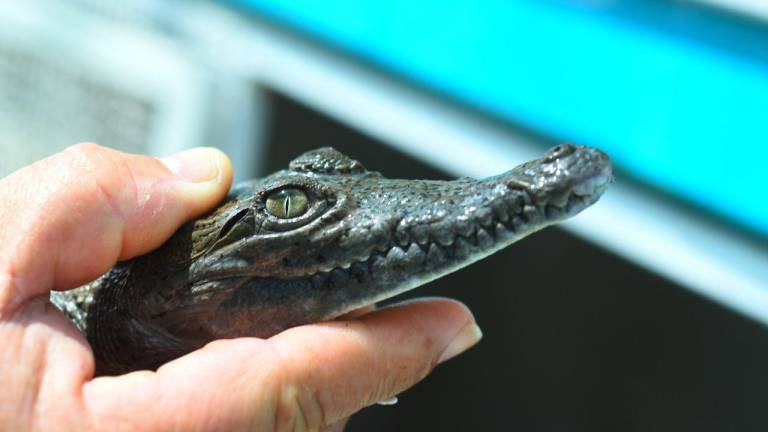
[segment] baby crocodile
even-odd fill
[[[331,319],[352,310],[394,296],[470,264],[542,228],[568,218],[594,203],[612,180],[610,159],[598,149],[561,144],[540,157],[500,175],[480,180],[465,178],[449,181],[388,179],[329,147],[304,153],[290,163],[289,169],[237,185],[223,205],[205,217],[184,225],[161,247],[147,255],[118,264],[97,281],[74,290],[52,294],[52,299],[86,335],[96,356],[97,374],[117,374],[140,369],[154,369],[215,339],[245,336],[268,337],[289,327]]]

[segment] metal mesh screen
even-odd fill
[[[131,152],[146,152],[154,115],[156,110],[149,101],[139,99],[92,77],[76,67],[0,43],[0,156],[0,177],[22,166],[72,144],[82,141],[93,141]]]
[[[166,14],[174,7],[174,0],[131,0],[115,1],[93,0],[69,0],[72,6],[109,20],[143,26],[156,26],[162,23],[166,18]]]

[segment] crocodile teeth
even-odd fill
[[[476,214],[476,218],[479,224],[483,227],[488,227],[492,225],[493,221],[492,215],[492,211],[488,208],[479,208]]]
[[[497,241],[506,241],[514,236],[524,233],[532,226],[536,226],[546,220],[554,220],[578,206],[586,206],[587,199],[575,194],[566,193],[552,199],[545,205],[537,206],[530,203],[530,197],[524,194],[514,199],[496,203],[492,206],[474,209],[449,230],[439,224],[431,224],[424,220],[412,221],[415,225],[410,226],[402,220],[391,236],[383,236],[372,249],[369,255],[360,257],[348,263],[341,264],[334,268],[321,268],[317,276],[312,279],[313,284],[327,287],[347,283],[352,279],[361,283],[367,278],[371,278],[373,273],[384,269],[388,271],[404,269],[404,265],[418,265],[426,261],[425,265],[432,266],[443,264],[447,261],[469,257],[481,250],[490,250]]]
[[[414,242],[407,250],[405,254],[406,259],[411,262],[420,262],[424,260],[425,254],[419,245]]]
[[[360,283],[364,282],[365,278],[368,274],[367,269],[364,263],[358,263],[354,263],[351,267],[350,271],[353,277]]]
[[[529,205],[533,204],[533,201],[529,193],[525,192],[520,195],[521,199],[519,202],[521,201],[520,205],[522,206],[525,205]]]
[[[508,209],[506,205],[502,202],[497,205],[493,208],[494,215],[499,221],[504,222],[508,221],[509,217]]]
[[[369,261],[370,265],[369,271],[372,273],[375,273],[380,271],[384,269],[385,267],[386,262],[385,258],[379,255],[376,255]]]
[[[566,192],[567,193],[562,193],[557,196],[554,197],[549,199],[549,204],[551,204],[558,207],[564,207],[568,202],[570,195],[570,194]]]
[[[515,231],[520,231],[526,228],[527,224],[524,219],[520,216],[515,216],[512,221]]]
[[[557,206],[551,205],[547,205],[545,208],[546,217],[550,220],[554,220],[560,218],[563,212],[562,208]]]
[[[311,281],[315,289],[319,289],[325,287],[326,282],[327,278],[325,274],[323,273],[316,273],[311,277]]]
[[[387,253],[386,258],[387,261],[397,261],[402,260],[405,256],[405,251],[401,248],[396,246],[396,247],[391,248]]]
[[[543,223],[542,212],[536,207],[532,205],[526,205],[523,210],[525,217],[530,224],[537,225]]]
[[[428,244],[429,240],[428,231],[427,226],[423,225],[417,225],[411,229],[411,233],[413,240],[422,245]]]
[[[429,250],[426,257],[429,263],[434,265],[441,263],[445,260],[445,251],[440,247],[436,244],[430,244]]]
[[[330,264],[327,264],[319,268],[320,273],[321,272],[328,273],[332,272],[336,267]]]
[[[604,186],[610,180],[604,176],[598,176],[587,181],[581,184],[576,185],[573,190],[573,193],[579,196],[588,196],[594,194],[597,189]]]
[[[439,244],[443,246],[449,246],[453,243],[454,239],[454,235],[447,229],[437,229],[431,233],[435,241]]]
[[[454,244],[456,249],[456,254],[463,257],[468,255],[472,249],[472,247],[468,241],[461,237],[457,237]]]
[[[507,203],[508,207],[508,214],[511,218],[518,215],[522,212],[522,206],[520,200],[514,200],[516,201]]]
[[[493,243],[493,239],[488,231],[481,228],[477,230],[477,239],[479,247],[485,249],[490,247]]]
[[[473,223],[466,222],[462,222],[457,225],[457,230],[456,230],[459,235],[467,238],[473,235],[474,234],[475,226]]]
[[[334,286],[341,287],[345,286],[349,281],[349,275],[347,272],[340,269],[334,269],[330,274],[329,282]]]
[[[395,235],[396,244],[402,248],[406,248],[411,242],[410,236],[405,228],[399,227],[397,228]]]
[[[479,231],[483,229],[480,227],[478,227],[474,234],[467,238],[468,243],[472,245],[473,246],[478,246],[477,231]]]

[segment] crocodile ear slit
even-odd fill
[[[247,208],[241,210],[234,215],[226,221],[224,225],[221,229],[219,235],[219,239],[224,238],[232,229],[237,223],[245,217],[249,210]]]
[[[205,252],[217,249],[247,237],[255,234],[255,220],[252,208],[246,208],[239,211],[229,218],[222,227],[219,233],[218,238]]]

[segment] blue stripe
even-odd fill
[[[641,20],[630,19],[627,14],[614,13],[543,0],[409,1],[297,0],[229,0],[260,14],[294,26],[310,34],[490,113],[565,140],[599,146],[611,154],[619,166],[655,185],[764,234],[768,234],[768,177],[766,171],[768,148],[768,31],[751,28],[747,37],[721,23],[729,18],[691,14],[670,24],[657,19],[675,11],[667,2],[638,2],[634,12],[643,11]],[[671,31],[680,22],[686,32]],[[715,38],[690,36],[697,33]]]

